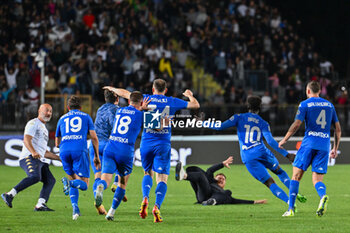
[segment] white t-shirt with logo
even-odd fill
[[[45,152],[46,152],[49,138],[48,131],[44,123],[43,123],[37,118],[35,118],[31,120],[25,125],[24,135],[27,135],[32,136],[32,144],[35,150],[40,156],[40,160],[43,162],[47,162],[48,161],[44,158]],[[31,153],[26,147],[23,142],[22,152],[21,150],[20,160],[32,154]]]

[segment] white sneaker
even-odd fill
[[[281,216],[284,217],[293,217],[294,215],[294,210],[291,209],[287,211]]]
[[[95,203],[96,207],[100,207],[98,206],[102,205],[103,199],[103,194],[104,188],[103,184],[101,184],[97,186],[96,192]]]
[[[183,167],[181,162],[178,162],[176,166],[176,170],[175,177],[177,181],[183,180],[185,176],[186,173]]]
[[[114,209],[111,207],[108,212],[105,218],[109,221],[114,221],[114,219],[115,209]]]

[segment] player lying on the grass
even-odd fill
[[[176,167],[176,172],[175,176],[176,180],[186,180],[190,181],[192,187],[196,195],[197,203],[200,203],[204,205],[237,204],[263,204],[267,203],[267,200],[245,200],[233,198],[231,190],[224,190],[226,183],[226,176],[222,173],[216,174],[214,177],[214,172],[218,171],[224,167],[230,168],[229,165],[232,164],[233,159],[232,155],[224,161],[218,164],[216,164],[208,168],[206,172],[202,169],[196,166],[190,166],[184,170],[181,162],[178,163]]]
[[[87,153],[87,135],[90,134],[95,154],[93,160],[95,166],[98,170],[100,168],[99,151],[99,144],[91,117],[87,114],[81,111],[81,101],[79,97],[73,95],[68,100],[68,108],[69,112],[62,116],[59,120],[57,125],[55,142],[56,146],[60,148],[60,155],[64,170],[69,178],[69,182],[65,176],[62,180],[64,187],[65,196],[69,194],[73,209],[73,213],[72,217],[75,221],[80,215],[80,211],[78,206],[79,192],[78,188],[83,191],[87,190],[89,182],[90,171],[89,160],[89,156]]]
[[[334,106],[328,101],[320,97],[320,83],[313,81],[308,83],[306,90],[306,94],[308,99],[300,103],[294,122],[290,127],[284,138],[279,144],[281,148],[288,140],[299,128],[303,121],[305,121],[305,134],[301,146],[298,151],[293,166],[293,175],[290,184],[289,209],[282,216],[294,216],[294,206],[296,193],[298,193],[299,187],[299,183],[304,173],[311,164],[312,166],[312,178],[313,184],[320,198],[318,209],[316,211],[316,216],[322,216],[326,210],[329,198],[326,194],[326,187],[323,182],[323,178],[327,171],[329,155],[329,151],[331,147],[330,141],[331,125],[334,123],[335,127],[334,144],[330,154],[330,158],[336,158],[341,136],[341,128]]]
[[[241,157],[243,162],[248,170],[254,178],[265,184],[276,197],[287,203],[288,201],[288,195],[278,186],[270,175],[267,170],[268,169],[277,175],[283,184],[289,189],[290,179],[287,173],[280,167],[277,159],[271,151],[267,148],[263,142],[263,137],[271,147],[281,154],[286,157],[292,162],[294,161],[295,154],[290,154],[285,150],[278,147],[278,144],[272,136],[270,129],[269,124],[258,115],[261,105],[261,98],[257,96],[250,96],[247,101],[248,113],[240,114],[236,114],[226,121],[219,127],[211,127],[212,129],[219,130],[223,130],[232,127],[237,127],[237,132],[239,140]],[[298,200],[301,202],[305,202],[306,198],[300,194],[298,194]]]
[[[26,124],[24,134],[23,146],[20,157],[19,163],[22,169],[26,172],[27,176],[8,192],[1,194],[1,196],[5,203],[11,208],[13,199],[18,193],[40,181],[44,183],[37,203],[34,210],[37,211],[53,211],[52,209],[48,208],[46,204],[49,198],[56,181],[49,168],[46,158],[56,160],[60,160],[59,156],[48,151],[47,148],[49,137],[48,131],[45,124],[50,121],[52,114],[52,107],[48,104],[43,104],[39,106],[38,117],[31,120]]]
[[[103,192],[108,186],[111,181],[113,174],[117,172],[120,176],[119,182],[113,198],[112,206],[109,210],[106,216],[106,220],[114,220],[114,214],[124,196],[128,180],[132,171],[134,156],[134,145],[143,124],[143,114],[140,110],[146,110],[149,102],[146,98],[143,102],[143,96],[139,91],[135,91],[130,94],[129,106],[127,107],[119,108],[116,113],[114,120],[114,126],[104,151],[104,157],[102,169],[102,175],[101,179],[97,184],[97,188],[95,202],[97,207],[101,205],[103,200]]]
[[[103,164],[103,155],[104,149],[108,142],[109,137],[111,133],[113,126],[115,114],[118,108],[119,108],[118,104],[119,100],[118,96],[112,92],[104,89],[105,104],[102,105],[97,111],[94,125],[96,133],[99,143],[99,157],[102,166]],[[94,165],[93,160],[95,155],[93,143],[90,143],[89,150],[91,166],[95,175],[95,180],[93,184],[93,189],[94,199],[96,196],[96,192],[97,184],[101,179],[101,169],[103,168],[97,169]],[[98,207],[94,204],[99,214],[107,214],[103,205],[101,205]],[[116,174],[115,178],[115,182],[118,182],[118,175]],[[124,197],[123,201],[126,201],[126,197]]]
[[[143,198],[140,209],[139,214],[142,219],[146,218],[148,214],[149,195],[153,184],[153,174],[156,173],[156,178],[157,186],[155,190],[156,197],[152,213],[154,217],[154,222],[162,222],[163,220],[160,213],[160,209],[165,197],[167,190],[167,182],[170,169],[171,144],[170,140],[171,136],[171,127],[167,127],[160,131],[148,128],[143,130],[140,147],[141,160],[144,171],[144,177],[142,183],[142,188]],[[154,113],[154,116],[158,114],[162,116],[166,116],[170,117],[174,115],[177,110],[184,109],[198,109],[200,106],[193,94],[190,90],[187,90],[182,94],[190,100],[186,101],[177,98],[165,96],[167,89],[167,84],[165,80],[161,79],[154,79],[152,90],[152,95],[144,95],[144,97],[149,97],[151,101],[149,106]],[[125,89],[109,87],[104,87],[124,98],[129,99],[131,93]]]

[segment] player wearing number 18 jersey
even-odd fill
[[[95,200],[96,206],[100,206],[102,203],[103,192],[108,186],[111,181],[113,174],[117,172],[120,176],[118,186],[115,192],[112,205],[106,217],[107,220],[113,220],[115,212],[125,194],[127,182],[132,171],[134,156],[134,146],[138,135],[142,127],[143,119],[143,113],[141,112],[148,103],[147,98],[143,103],[143,95],[137,91],[133,91],[130,96],[130,105],[127,107],[119,108],[116,113],[114,120],[113,128],[107,144],[104,150],[104,156],[101,179],[97,185],[97,190]]]
[[[60,155],[64,170],[69,178],[69,182],[65,176],[62,180],[64,187],[64,192],[67,196],[69,193],[73,209],[73,220],[76,220],[80,215],[80,211],[78,207],[79,189],[83,191],[87,190],[88,186],[90,173],[89,158],[87,147],[87,134],[90,134],[95,153],[94,163],[98,170],[100,166],[98,146],[98,140],[91,117],[87,114],[80,111],[81,107],[80,98],[76,96],[71,96],[68,101],[68,106],[69,112],[62,116],[58,122],[56,132],[56,146],[60,148]]]
[[[323,176],[327,173],[327,169],[329,156],[329,151],[331,146],[330,141],[330,133],[331,125],[335,124],[335,136],[334,145],[330,155],[331,158],[336,158],[341,135],[341,129],[334,106],[328,101],[319,97],[320,89],[320,83],[313,81],[306,86],[306,92],[308,99],[302,102],[299,106],[294,122],[285,136],[279,144],[280,147],[298,130],[303,121],[305,121],[305,135],[299,150],[298,151],[293,166],[293,176],[290,184],[289,207],[288,211],[282,215],[287,217],[294,216],[294,208],[295,196],[299,188],[299,183],[304,173],[311,164],[312,166],[312,178],[314,186],[320,198],[319,206],[316,212],[316,216],[322,216],[326,210],[327,205],[329,198],[326,194],[326,187],[323,181]]]
[[[145,173],[142,183],[143,198],[139,214],[141,218],[146,218],[147,214],[149,194],[153,184],[153,175],[156,171],[156,176],[157,186],[155,191],[156,197],[155,204],[152,212],[154,216],[154,222],[162,222],[159,210],[167,192],[167,181],[170,169],[171,143],[170,144],[171,132],[171,127],[167,127],[159,131],[148,128],[143,131],[140,148],[142,166],[143,166]],[[167,90],[166,85],[166,81],[162,79],[157,79],[153,81],[152,95],[144,95],[144,97],[148,97],[150,101],[148,106],[152,111],[154,116],[173,116],[177,110],[188,108],[199,108],[199,104],[190,90],[186,90],[183,94],[184,96],[190,98],[188,102],[177,98],[165,96]],[[114,92],[119,96],[129,99],[131,93],[124,89],[109,87],[104,87]]]
[[[248,97],[248,113],[240,114],[236,114],[226,121],[219,127],[211,127],[212,129],[221,130],[233,127],[237,127],[237,132],[239,140],[241,158],[246,167],[253,177],[267,186],[276,197],[287,203],[288,201],[288,195],[278,186],[270,175],[267,170],[268,169],[275,173],[288,189],[289,187],[290,179],[286,172],[279,166],[279,162],[271,151],[267,148],[263,142],[263,137],[272,148],[292,161],[294,160],[294,154],[289,154],[286,150],[278,148],[278,144],[271,135],[269,124],[258,115],[261,103],[260,97],[254,96]],[[302,202],[306,202],[306,198],[301,195],[300,194],[298,200]]]

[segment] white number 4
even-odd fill
[[[325,110],[321,110],[320,114],[319,115],[316,120],[316,124],[320,125],[322,129],[325,129],[326,123],[327,125],[326,118]]]

